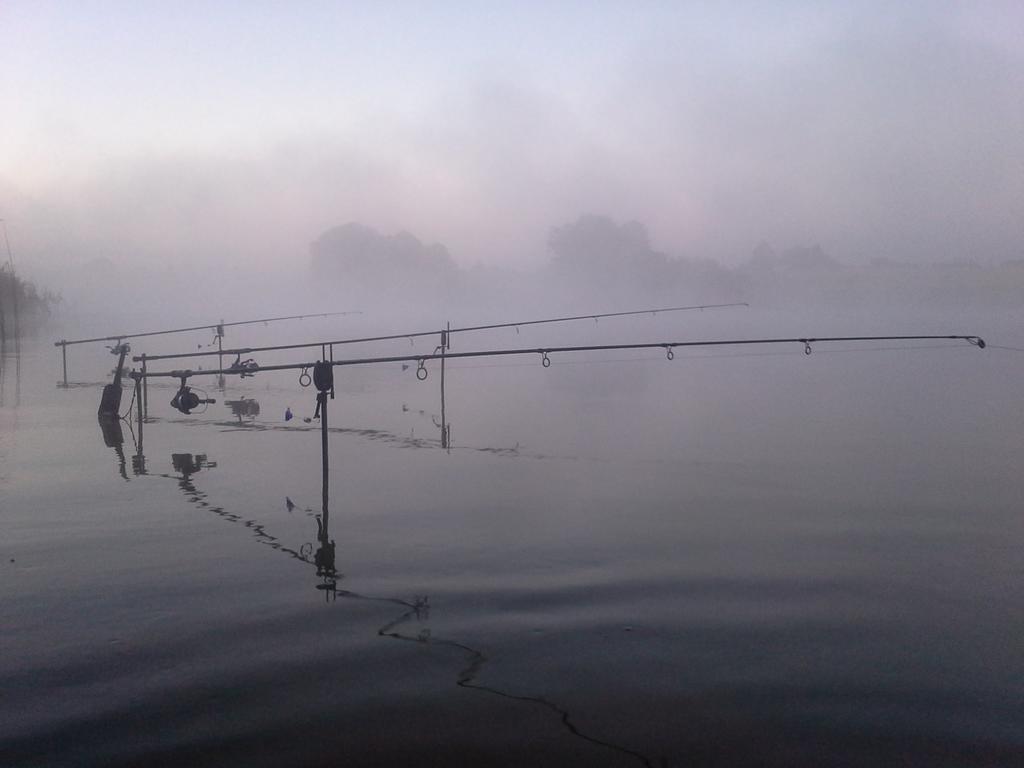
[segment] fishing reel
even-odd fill
[[[318,391],[313,419],[319,419],[322,411],[326,406],[327,397],[334,398],[334,383],[333,366],[330,361],[316,361],[313,367],[313,373],[312,380]],[[308,374],[304,370],[303,375],[308,378]]]
[[[190,415],[193,410],[201,405],[215,404],[216,400],[212,398],[205,398],[206,393],[201,391],[204,397],[197,395],[187,384],[187,377],[181,377],[181,385],[171,402],[171,406],[186,415]]]

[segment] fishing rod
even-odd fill
[[[192,327],[126,334],[75,340],[62,340],[54,342],[54,346],[65,346],[106,341],[112,341],[119,342],[124,339],[172,334],[211,329],[217,330],[228,327],[288,320],[303,319],[362,314],[362,311],[344,311],[342,312],[334,312],[265,318],[241,321],[213,323]]]
[[[219,350],[208,353],[222,355],[222,340],[224,336],[224,328],[246,325],[291,320],[362,314],[360,310],[274,317],[231,322],[227,323],[222,322],[190,327],[110,336],[71,340],[62,339],[54,342],[54,346],[62,348],[63,387],[67,388],[68,384],[67,373],[67,347],[72,345],[112,341],[116,343],[112,351],[116,354],[124,339],[147,337],[181,333],[204,330],[214,330]]]
[[[586,320],[662,313],[749,306],[746,302],[652,308],[627,311],[590,314],[471,326],[366,337],[304,343],[230,349],[223,350],[223,354],[247,355],[258,352],[287,350],[392,340],[416,338],[441,335],[535,325],[559,323]],[[217,353],[210,351],[160,355],[141,355],[132,357],[135,362],[210,356]]]
[[[416,378],[421,381],[428,379],[427,360],[440,360],[442,423],[446,432],[447,426],[444,405],[445,362],[449,359],[533,355],[540,354],[542,367],[551,367],[550,354],[620,350],[664,349],[667,360],[674,360],[676,348],[802,344],[805,356],[813,353],[812,344],[825,343],[899,341],[964,341],[981,349],[986,347],[985,341],[977,335],[881,335],[876,336],[782,337],[774,338],[652,342],[642,343],[496,349],[451,353],[444,344],[429,354],[405,355],[335,360],[333,346],[327,343],[321,347],[321,359],[314,362],[291,363],[262,366],[252,360],[236,361],[231,367],[212,370],[181,370],[148,372],[145,367],[130,374],[134,382],[133,402],[139,401],[138,424],[141,435],[147,409],[145,385],[150,378],[172,378],[180,380],[180,386],[171,404],[187,415],[194,406],[208,401],[192,392],[187,381],[194,376],[211,375],[237,375],[243,378],[260,372],[300,370],[299,382],[304,388],[314,383],[317,391],[315,417],[320,419],[323,462],[328,460],[328,402],[335,397],[334,368],[362,365],[416,362]]]
[[[668,360],[674,359],[674,349],[680,348],[781,344],[802,344],[806,355],[812,354],[812,344],[863,341],[960,340],[982,349],[987,345],[981,337],[974,335],[886,335],[875,336],[795,337],[782,338],[676,341],[618,344],[496,349],[454,353],[446,351],[422,354],[334,360],[330,344],[323,345],[331,354],[331,359],[313,362],[279,364],[262,366],[252,361],[225,369],[207,370],[181,370],[150,372],[132,372],[132,376],[138,380],[148,378],[176,378],[184,381],[194,376],[209,375],[231,375],[250,376],[260,372],[298,370],[303,372],[299,382],[307,387],[308,371],[312,369],[403,362],[417,362],[417,379],[424,380],[428,377],[425,365],[427,360],[528,355],[540,355],[543,368],[551,365],[550,354],[620,350],[664,349]]]

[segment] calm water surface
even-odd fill
[[[1024,524],[1022,520],[1024,433],[1020,360],[967,348],[941,351],[688,357],[588,364],[452,366],[445,404],[452,446],[442,447],[436,369],[424,384],[399,367],[343,373],[330,408],[330,504],[323,510],[320,440],[311,393],[285,374],[205,386],[218,403],[190,418],[169,409],[170,387],[150,387],[151,416],[141,436],[123,423],[123,445],[108,444],[96,420],[98,387],[55,388],[59,362],[43,344],[4,362],[0,427],[0,708],[0,763],[6,766],[211,765],[893,765],[1024,765]],[[259,402],[238,416],[223,402]]]

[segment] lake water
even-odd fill
[[[1024,764],[1024,474],[1023,355],[962,345],[900,351],[772,349],[772,354],[607,354],[602,362],[571,359],[452,363],[445,378],[451,446],[442,446],[437,368],[423,383],[398,365],[339,371],[337,398],[329,403],[329,508],[324,515],[319,426],[311,421],[315,395],[288,374],[264,374],[217,389],[213,380],[193,380],[219,402],[188,417],[171,410],[172,385],[150,385],[148,423],[123,422],[120,447],[97,424],[98,386],[56,387],[60,356],[46,343],[5,361],[0,422],[0,764],[6,766],[219,765],[816,765],[1010,766]],[[74,358],[99,360],[86,378],[98,382],[110,365],[101,349]],[[223,401],[258,400],[259,414],[235,415]]]

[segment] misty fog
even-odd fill
[[[739,266],[762,240],[780,250],[818,245],[839,261],[860,264],[876,259],[918,263],[973,261],[991,265],[1022,257],[1024,193],[1024,114],[1020,8],[1016,3],[823,6],[664,7],[633,15],[620,8],[484,12],[468,8],[404,10],[402,28],[422,30],[382,53],[353,38],[394,24],[396,11],[310,9],[300,17],[257,4],[241,19],[223,10],[204,17],[202,25],[166,9],[121,7],[118,25],[92,24],[86,4],[58,10],[14,3],[0,11],[0,95],[10,107],[0,129],[0,205],[23,269],[58,282],[61,271],[108,258],[118,270],[261,269],[301,279],[310,243],[331,227],[357,222],[389,235],[406,229],[425,242],[442,243],[459,266],[540,267],[548,261],[548,231],[589,213],[644,224],[657,248],[675,256]],[[288,32],[322,30],[302,46]]]

